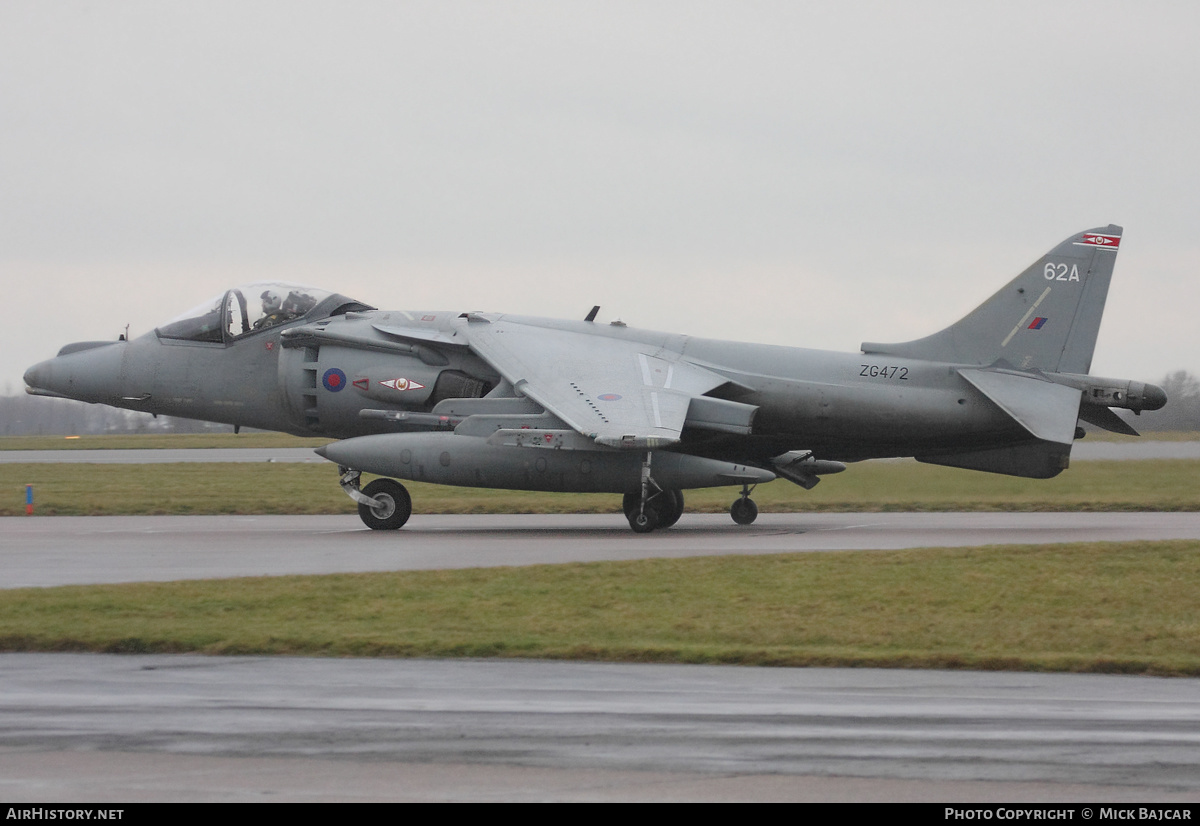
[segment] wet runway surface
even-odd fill
[[[454,661],[0,654],[0,795],[9,800],[269,799],[310,800],[586,800],[620,799],[767,800],[1179,801],[1200,799],[1200,680],[1113,676],[846,669],[784,669],[511,661]]]
[[[1200,799],[1200,680],[1092,675],[842,669],[784,669],[507,661],[447,661],[5,654],[0,655],[0,795],[11,801],[278,800],[737,800],[1194,802]],[[752,527],[735,527],[726,515],[685,515],[676,528],[638,537],[619,515],[417,516],[400,532],[371,532],[353,516],[163,517],[13,517],[0,520],[0,586],[532,564],[583,560],[1124,539],[1200,538],[1200,513],[872,513],[868,514],[766,514]]]
[[[621,515],[417,515],[400,531],[369,531],[356,516],[203,516],[9,517],[0,519],[0,588],[296,574],[508,566],[604,560],[820,551],[1155,539],[1200,539],[1200,513],[1070,513],[886,513],[764,514],[751,526],[738,526],[722,514],[685,514],[675,528],[646,535],[633,534]]]

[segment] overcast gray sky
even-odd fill
[[[1200,4],[1192,2],[506,2],[3,1],[0,5],[0,275],[8,301],[0,336],[0,379],[20,393],[22,371],[69,341],[114,338],[128,323],[135,336],[241,281],[280,278],[326,287],[387,309],[477,309],[580,318],[594,303],[632,325],[706,336],[852,351],[863,341],[901,341],[934,332],[955,320],[1070,233],[1112,222],[1127,228],[1092,372],[1155,381],[1174,368],[1200,372],[1199,216]]]

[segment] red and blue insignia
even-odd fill
[[[378,382],[381,386],[389,388],[393,390],[400,391],[423,389],[426,386],[406,378],[398,378],[394,379],[382,380]]]
[[[346,384],[346,374],[341,370],[337,368],[330,368],[323,374],[322,383],[326,390],[333,392],[337,392],[344,388]]]
[[[598,400],[606,401],[614,401],[622,399],[622,397],[620,394],[612,393],[607,393],[597,396]]]
[[[1119,247],[1121,236],[1093,233],[1085,233],[1080,241],[1074,243],[1078,245],[1087,245],[1106,248],[1115,250]]]
[[[1030,323],[1027,329],[1034,330],[1040,330],[1044,325],[1047,322],[1048,318],[1044,317],[1037,317]]]

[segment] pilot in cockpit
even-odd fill
[[[263,292],[260,297],[262,304],[262,316],[253,323],[254,329],[261,329],[272,326],[288,320],[288,314],[284,313],[282,307],[282,300],[278,292],[268,289]]]

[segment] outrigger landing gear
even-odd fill
[[[749,495],[754,488],[744,483],[740,498],[734,501],[730,508],[730,514],[735,523],[742,525],[752,524],[758,516],[758,507]]]
[[[661,488],[653,479],[650,473],[651,454],[647,453],[642,465],[640,493],[625,493],[623,500],[623,511],[632,529],[638,533],[648,533],[658,528],[668,528],[674,525],[681,517],[684,507],[684,499],[681,491]]]
[[[365,489],[359,490],[361,472],[341,467],[342,476],[339,483],[344,491],[357,502],[360,518],[371,530],[394,530],[403,526],[410,517],[412,508],[411,498],[405,487],[395,480],[384,478],[375,480],[368,484]]]

